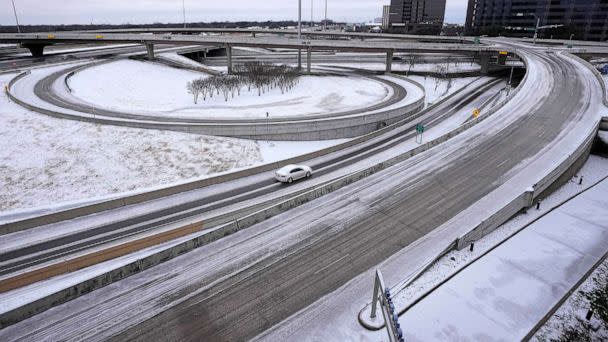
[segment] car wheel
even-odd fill
[[[289,179],[288,177],[288,183],[292,183],[293,181],[294,180],[290,177]]]
[[[311,175],[311,173],[309,172],[306,173],[306,178],[309,178]]]

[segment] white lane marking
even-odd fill
[[[335,264],[349,256],[351,254],[347,254],[342,257],[336,260],[322,268],[318,270],[314,273],[315,275],[330,267]]]

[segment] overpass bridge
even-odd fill
[[[376,52],[386,53],[386,71],[390,72],[392,68],[393,55],[397,52],[434,53],[449,53],[479,56],[483,71],[487,71],[492,58],[499,56],[500,47],[477,44],[466,44],[462,41],[456,41],[449,43],[441,43],[395,40],[369,40],[365,41],[316,39],[307,40],[284,37],[259,37],[255,38],[247,36],[228,35],[201,36],[143,33],[71,33],[40,33],[18,34],[0,34],[0,43],[11,43],[20,44],[30,50],[33,56],[38,57],[42,56],[46,46],[61,42],[82,43],[140,43],[146,46],[149,59],[154,59],[154,46],[159,44],[186,45],[215,45],[226,49],[228,71],[232,71],[232,47],[239,47],[281,48],[298,50],[300,54],[303,49],[307,54],[307,72],[311,67],[311,56],[313,51]],[[302,67],[302,58],[298,57],[298,67]],[[417,36],[421,39],[430,39],[425,36]]]

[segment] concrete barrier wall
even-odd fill
[[[468,233],[458,238],[456,242],[456,248],[459,250],[467,246],[472,242],[488,234],[519,212],[529,207],[533,204],[533,200],[546,195],[560,185],[559,179],[579,169],[588,156],[593,145],[594,140],[600,125],[599,123],[590,131],[582,144],[559,165],[543,178],[536,184],[529,184],[534,191],[531,195],[525,192],[513,200],[507,205],[481,224],[475,227]],[[605,85],[600,74],[596,72],[596,76],[601,83],[605,95]],[[578,57],[573,57],[585,65],[589,64]],[[594,69],[589,65],[590,70]],[[606,98],[604,95],[604,102]]]
[[[297,163],[319,157],[347,148],[357,145],[384,134],[398,127],[411,122],[421,117],[431,110],[459,94],[463,89],[457,91],[419,112],[388,126],[338,145],[280,161],[246,169],[175,185],[160,189],[104,201],[98,203],[18,221],[7,223],[0,225],[0,235],[7,234],[42,225],[54,223],[103,211],[140,203],[212,185],[218,184],[277,169],[287,164]],[[19,75],[9,83],[9,88],[20,79],[26,76],[28,72]],[[9,96],[14,102],[19,102],[9,91]]]
[[[576,172],[588,156],[593,144],[599,125],[597,125],[589,133],[583,144],[572,154],[561,163],[535,185],[530,185],[533,190],[532,193],[523,192],[489,218],[473,228],[466,234],[458,238],[456,242],[456,248],[459,250],[466,247],[472,242],[477,240],[490,233],[519,212],[532,206],[534,199],[548,195],[548,191],[555,184],[554,188],[560,185],[558,181],[564,174],[568,174],[569,171]]]
[[[600,72],[587,61],[584,59],[574,54],[568,53],[568,57],[569,56],[577,60],[581,63],[587,66],[594,74],[600,84],[603,91],[604,96],[603,99],[603,104],[608,107],[608,91],[604,80],[603,77]]]

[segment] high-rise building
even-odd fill
[[[469,0],[465,30],[468,35],[487,35],[531,36],[539,18],[539,26],[564,25],[560,27],[538,30],[539,37],[552,38],[570,38],[590,40],[608,40],[608,0]]]
[[[384,6],[383,7],[382,26],[382,30],[384,31],[388,31],[390,26],[390,20],[389,22],[390,16],[390,6],[386,5]]]
[[[398,33],[436,34],[440,32],[442,27],[445,13],[446,0],[391,0],[389,19],[389,31]]]

